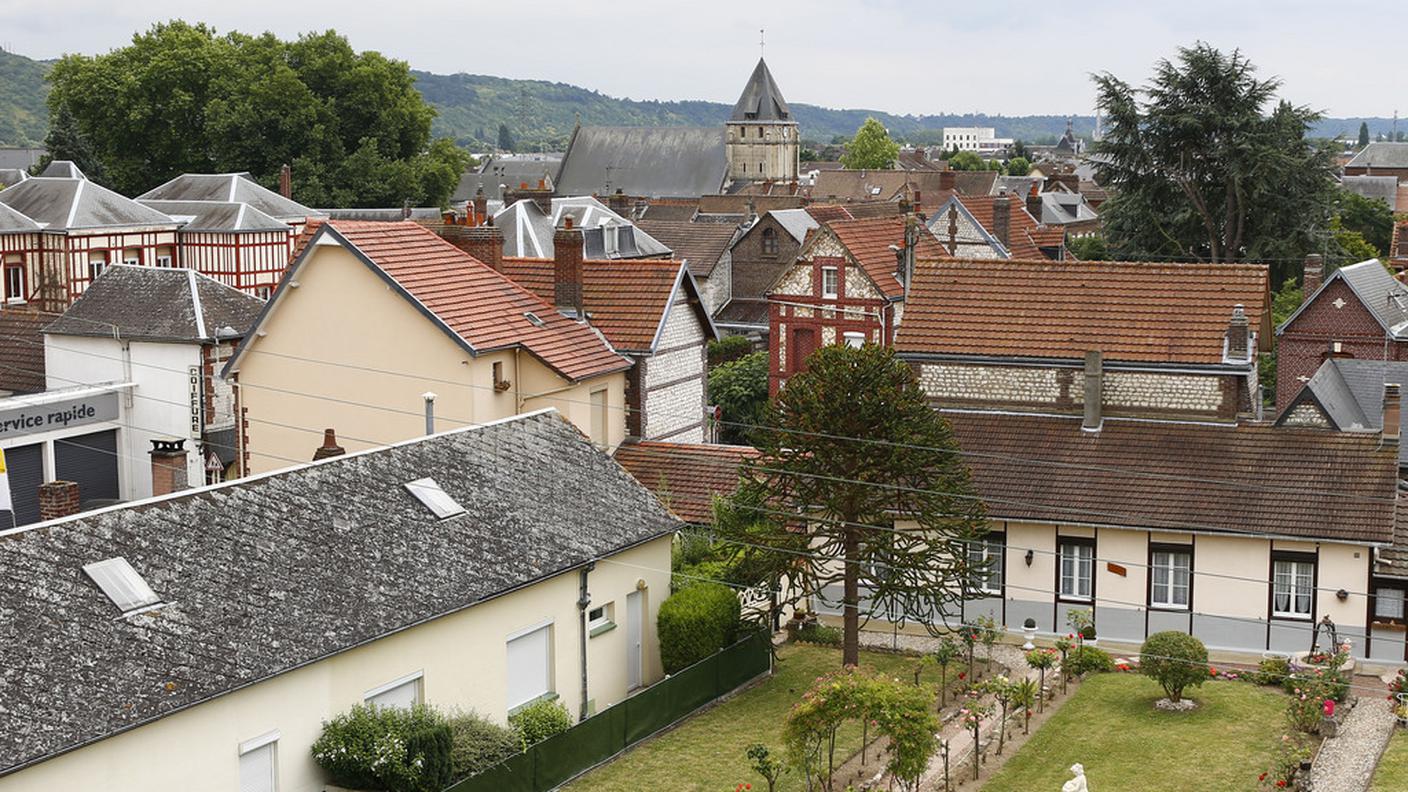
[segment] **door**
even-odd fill
[[[814,328],[798,328],[793,330],[791,343],[787,355],[788,369],[789,373],[801,372],[806,370],[806,360],[817,348],[816,334]]]
[[[626,602],[627,612],[626,628],[627,646],[628,689],[632,690],[641,687],[643,682],[642,673],[643,650],[642,629],[643,631],[644,591],[635,591],[628,594]]]
[[[119,497],[116,430],[108,430],[54,441],[55,479],[76,482],[79,486],[79,496],[84,510],[116,501]]]

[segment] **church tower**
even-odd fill
[[[789,182],[798,177],[800,148],[799,127],[792,115],[764,60],[760,58],[726,125],[726,151],[729,179],[733,181],[744,180]]]

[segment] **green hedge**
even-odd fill
[[[450,727],[443,715],[425,706],[402,709],[361,704],[325,723],[322,733],[312,746],[312,756],[338,786],[394,792],[441,792],[452,780],[452,740]]]
[[[700,583],[686,586],[663,601],[659,611],[657,626],[663,669],[668,674],[673,674],[715,653],[732,643],[741,617],[741,608],[737,595],[729,587],[713,583]]]
[[[1107,652],[1091,646],[1074,647],[1068,655],[1065,662],[1065,669],[1067,673],[1078,676],[1088,673],[1097,672],[1112,672],[1115,667],[1112,657]]]
[[[473,712],[454,712],[448,717],[452,740],[451,758],[454,778],[459,779],[473,775],[501,763],[522,750],[522,740],[515,729],[500,725]]]
[[[564,705],[556,699],[541,699],[526,706],[509,716],[509,723],[518,732],[524,749],[555,735],[565,731],[571,727],[572,719]]]

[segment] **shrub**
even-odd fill
[[[1266,658],[1260,661],[1257,671],[1253,673],[1252,680],[1258,684],[1272,686],[1281,685],[1291,672],[1288,658],[1276,656]]]
[[[708,366],[713,367],[736,360],[753,352],[752,344],[747,337],[740,335],[732,335],[707,343]]]
[[[1170,700],[1176,702],[1181,700],[1185,687],[1201,685],[1208,676],[1208,657],[1205,645],[1198,639],[1188,634],[1176,631],[1163,631],[1150,636],[1141,647],[1140,665],[1142,673],[1158,682]]]
[[[571,727],[571,717],[564,705],[556,699],[539,699],[509,716],[510,725],[516,730],[524,749],[555,735],[565,731]]]
[[[522,750],[522,740],[514,729],[497,724],[471,711],[452,714],[449,718],[452,746],[450,755],[454,779],[461,779],[481,772],[498,764]]]
[[[797,640],[810,643],[837,646],[841,644],[843,636],[841,630],[835,627],[818,623],[808,623],[797,631]]]
[[[392,792],[439,792],[451,782],[451,746],[450,727],[439,713],[422,705],[409,709],[379,707],[363,704],[324,723],[323,731],[312,747],[313,758],[331,777],[335,784],[345,787],[388,790]]]
[[[1081,646],[1075,648],[1070,651],[1065,663],[1065,668],[1068,673],[1078,676],[1094,672],[1110,672],[1114,670],[1114,663],[1112,657],[1104,651],[1094,647]]]
[[[662,663],[666,674],[673,674],[713,654],[726,646],[733,640],[741,615],[741,608],[738,598],[732,589],[716,583],[697,583],[683,588],[661,602],[657,623]]]

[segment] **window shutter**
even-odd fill
[[[275,741],[264,745],[241,754],[239,758],[240,792],[275,792],[275,772],[274,757]]]
[[[551,691],[550,680],[550,655],[549,626],[544,626],[507,642],[508,663],[507,704],[510,709],[531,701]]]

